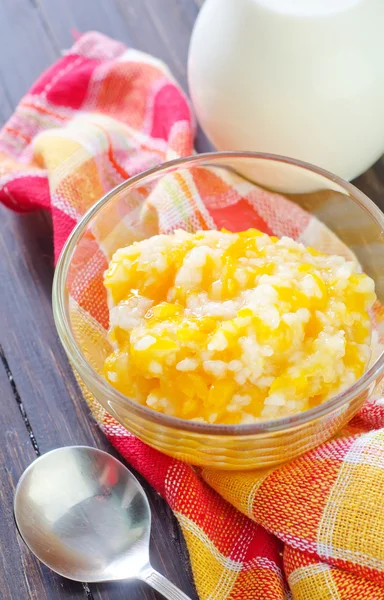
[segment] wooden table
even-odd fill
[[[53,274],[51,222],[47,214],[16,215],[0,206],[0,342],[1,346],[0,383],[1,400],[0,427],[0,598],[4,600],[27,600],[85,599],[122,600],[156,599],[162,597],[140,582],[125,582],[116,584],[83,586],[56,576],[34,558],[16,533],[12,511],[14,488],[23,470],[40,454],[60,446],[79,444],[95,446],[113,453],[112,448],[92,420],[81,396],[56,333],[51,312],[51,287]],[[188,0],[0,0],[0,124],[9,117],[18,101],[42,71],[60,56],[60,51],[72,45],[74,31],[98,30],[166,61],[179,81],[186,87],[186,62],[190,33],[199,8],[198,2]],[[184,590],[191,598],[196,599],[186,548],[177,523],[166,503],[145,483],[153,514],[151,556],[153,565]],[[202,140],[200,150],[208,147]]]
[[[161,597],[141,583],[132,582],[90,586],[72,583],[53,574],[33,557],[16,533],[12,511],[14,488],[21,473],[35,457],[56,447],[74,444],[94,445],[113,453],[112,449],[89,416],[88,410],[80,394],[55,330],[51,309],[51,288],[53,272],[51,223],[48,215],[41,213],[20,216],[0,207],[0,341],[1,347],[0,384],[1,400],[0,425],[0,598],[6,600],[52,600],[64,598],[118,600],[156,599]],[[95,29],[122,40],[128,45],[153,54],[166,61],[181,84],[186,88],[186,61],[190,33],[202,0],[0,0],[0,124],[7,119],[18,101],[40,73],[60,56],[60,51],[72,45],[72,30],[84,31]],[[193,585],[185,546],[176,521],[165,503],[149,486],[145,485],[154,515],[151,554],[154,565],[193,598],[197,598]],[[355,183],[380,206],[384,208],[384,161],[380,161]],[[200,132],[196,146],[201,151],[210,147]]]

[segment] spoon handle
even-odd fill
[[[149,564],[140,571],[139,578],[144,581],[157,591],[163,595],[167,600],[190,600],[192,599],[188,596],[161,574],[154,569]]]

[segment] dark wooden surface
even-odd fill
[[[153,600],[161,597],[144,584],[139,582],[84,586],[70,582],[53,574],[33,557],[16,533],[12,510],[14,488],[22,472],[37,455],[59,446],[78,444],[94,445],[113,453],[112,449],[90,417],[86,406],[82,399],[55,330],[51,310],[51,288],[53,273],[51,224],[48,215],[41,213],[20,216],[0,207],[0,343],[1,347],[0,384],[0,598],[6,600],[56,600],[60,599]],[[132,46],[151,53],[165,60],[182,85],[186,88],[186,61],[190,33],[199,8],[198,0],[97,0],[0,0],[0,125],[8,118],[17,102],[44,69],[72,44],[73,31],[99,30]],[[151,557],[154,566],[193,598],[197,598],[193,585],[185,546],[176,521],[164,501],[144,482],[153,513]],[[200,151],[208,147],[201,134],[198,143]]]
[[[53,274],[51,225],[48,216],[42,213],[22,216],[13,214],[0,206],[0,342],[1,346],[0,381],[0,598],[6,600],[34,599],[38,600],[75,599],[133,600],[161,598],[140,582],[85,586],[67,581],[50,572],[34,558],[17,535],[13,522],[12,503],[14,488],[21,473],[37,455],[59,446],[74,444],[96,445],[113,453],[112,449],[91,419],[77,387],[56,334],[51,313],[51,287]],[[202,0],[0,0],[0,125],[9,117],[15,105],[39,74],[59,56],[61,50],[71,46],[73,30],[83,31],[96,29],[121,40],[129,45],[151,53],[166,61],[186,90],[186,62],[190,32]],[[153,564],[192,597],[196,598],[185,548],[177,523],[162,499],[145,484],[153,512],[153,530],[151,552]],[[380,161],[355,183],[384,209],[384,162]],[[210,147],[200,132],[195,146],[201,151]]]

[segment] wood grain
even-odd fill
[[[14,107],[33,82],[41,73],[46,68],[57,58],[58,53],[47,33],[39,13],[32,0],[0,0],[0,70],[2,87]]]
[[[81,585],[57,577],[44,566],[31,554],[18,534],[14,523],[13,510],[13,498],[15,487],[20,476],[26,467],[33,461],[37,454],[31,443],[27,422],[27,415],[21,413],[19,404],[21,399],[17,394],[17,389],[10,375],[6,359],[0,347],[0,386],[2,402],[2,407],[0,413],[0,471],[1,475],[0,496],[1,550],[0,557],[0,597],[6,600],[30,598],[36,600],[53,600],[69,597],[79,599],[84,597],[84,590]]]
[[[55,331],[51,309],[51,288],[53,272],[51,222],[47,214],[16,215],[0,207],[0,282],[0,339],[8,365],[29,420],[25,422],[6,376],[0,383],[5,403],[13,405],[14,413],[4,412],[4,419],[13,425],[17,415],[24,438],[22,446],[16,439],[11,443],[20,462],[11,486],[34,457],[33,441],[42,453],[55,447],[72,444],[95,445],[114,453],[92,420],[82,399]],[[156,44],[138,43],[147,35],[154,35],[155,26],[148,18],[148,7],[138,2],[130,3],[135,15],[111,1],[89,0],[62,2],[58,0],[0,0],[0,47],[8,51],[0,53],[0,82],[6,91],[0,102],[0,118],[4,121],[18,101],[39,74],[73,41],[72,30],[98,29],[127,43],[170,59],[172,53],[167,41],[158,32]],[[12,486],[3,502],[7,512],[0,524],[0,537],[10,547],[14,569],[8,583],[7,598],[94,598],[118,600],[128,597],[133,600],[146,598],[153,599],[161,597],[141,583],[134,582],[92,586],[88,592],[80,586],[75,586],[50,573],[35,560],[23,544],[21,557],[19,543],[15,538],[11,516]],[[196,599],[186,549],[177,523],[165,502],[142,480],[148,494],[153,514],[151,557],[154,565],[192,597]],[[169,27],[181,30],[179,19],[183,18],[183,27],[188,36],[184,14],[194,14],[183,10],[175,13]],[[2,463],[8,464],[10,457],[6,454]],[[25,566],[28,570],[27,581],[23,575]],[[183,46],[186,53],[188,39]]]
[[[35,449],[43,453],[55,447],[72,444],[95,445],[114,453],[92,420],[82,399],[55,331],[51,309],[51,287],[53,274],[51,225],[49,216],[43,213],[19,216],[0,207],[0,339],[4,359],[0,366],[0,384],[2,407],[0,418],[0,536],[3,550],[0,560],[0,597],[5,600],[81,598],[91,600],[153,599],[161,597],[142,584],[134,582],[92,586],[88,589],[64,580],[51,573],[35,559],[17,536],[12,517],[12,498],[15,485],[22,471],[36,456]],[[73,43],[73,30],[81,32],[96,29],[123,41],[128,45],[153,54],[166,61],[175,76],[187,92],[187,57],[190,33],[202,0],[0,0],[0,123],[7,119],[20,98],[44,69]],[[197,598],[193,586],[185,545],[176,521],[164,501],[144,482],[153,513],[153,533],[151,541],[151,555],[154,565],[193,598]],[[384,207],[384,162],[380,161],[356,182],[379,206]],[[196,144],[198,152],[212,148],[199,129]]]
[[[353,182],[353,183],[371,199],[384,211],[384,157],[382,157],[376,164]]]
[[[54,328],[50,301],[53,270],[49,220],[45,214],[15,215],[2,208],[1,212],[2,233],[0,244],[2,259],[0,263],[0,279],[3,283],[0,290],[1,319],[0,328],[4,352],[28,417],[29,423],[40,452],[44,453],[55,447],[73,444],[95,445],[110,452],[115,453],[91,418],[79,392]],[[163,500],[142,480],[148,494],[153,514],[153,528],[151,555],[154,566],[194,597],[194,592],[189,572],[186,568],[187,554],[176,521]],[[126,597],[128,584],[120,583],[109,587],[91,586],[94,598],[122,599]],[[155,598],[155,594],[141,583],[129,583],[129,598]],[[62,587],[63,596],[67,597],[67,589]],[[29,455],[26,465],[31,461]]]

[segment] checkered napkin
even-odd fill
[[[188,465],[155,451],[131,435],[108,415],[82,386],[83,393],[106,436],[126,460],[141,473],[168,502],[180,524],[188,547],[197,591],[202,600],[281,600],[293,597],[298,600],[384,600],[384,405],[379,398],[370,402],[337,438],[282,467],[254,472],[221,472],[205,469],[198,473]],[[39,78],[0,132],[0,200],[11,209],[22,212],[44,208],[52,213],[56,258],[71,229],[89,207],[108,190],[134,174],[172,158],[193,153],[193,120],[188,101],[162,62],[96,33],[82,35],[71,50]],[[160,196],[158,210],[160,231],[168,231],[177,225],[189,229],[230,227],[236,214],[247,214],[247,223],[235,223],[238,230],[252,225],[279,236],[285,234],[303,240],[314,219],[286,199],[275,195],[272,205],[268,193],[247,182],[229,181],[214,173],[202,179],[178,175],[166,196]],[[85,296],[78,301],[96,323],[101,315]],[[383,322],[382,310],[376,309],[376,322]],[[318,235],[327,235],[320,226]]]

